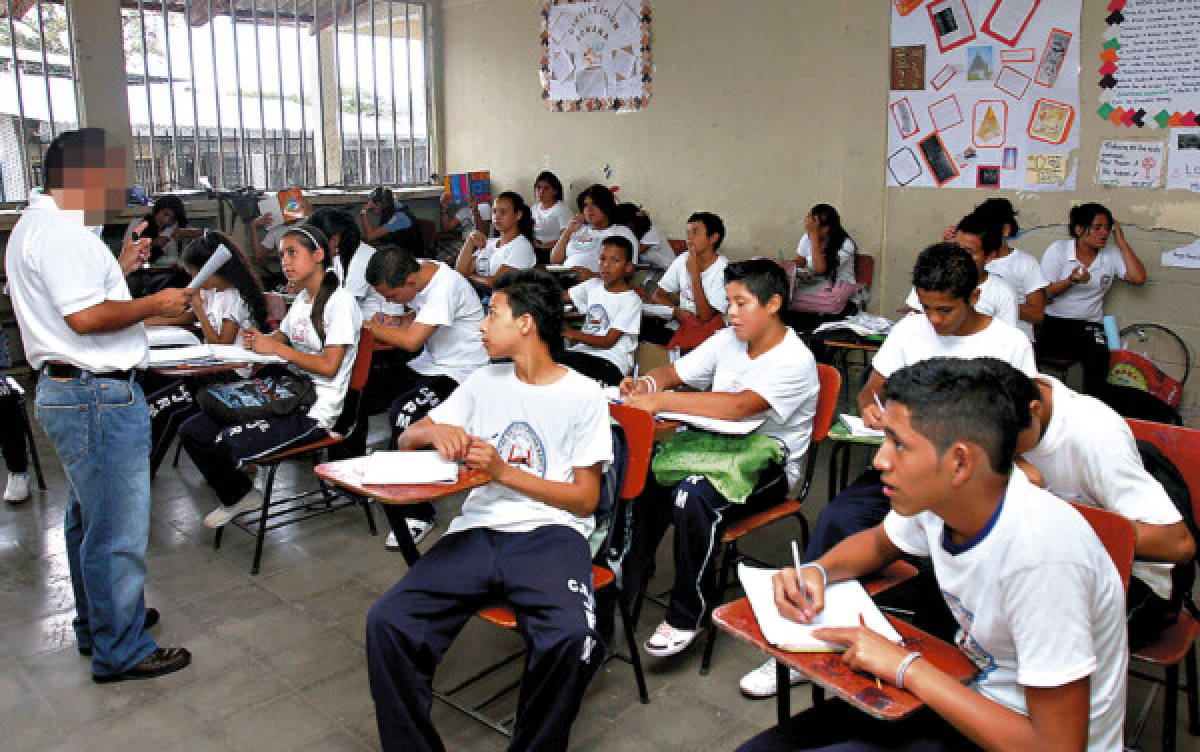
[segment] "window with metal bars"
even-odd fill
[[[295,186],[346,186],[426,184],[430,176],[428,96],[426,63],[427,15],[425,3],[363,0],[121,0],[130,118],[134,142],[135,182],[154,192],[205,187],[279,189]]]

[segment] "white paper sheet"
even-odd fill
[[[669,319],[673,317],[674,313],[674,309],[670,305],[652,304],[643,304],[642,309],[643,315],[656,318]]]
[[[1097,167],[1097,184],[1109,186],[1157,188],[1162,186],[1162,173],[1164,161],[1164,145],[1157,141],[1126,141],[1106,140],[1101,143]]]
[[[417,451],[376,451],[369,456],[363,468],[363,482],[374,484],[404,484],[449,483],[455,482],[458,477],[458,467],[457,463],[443,459],[436,450],[419,450]]]
[[[1171,128],[1168,143],[1168,160],[1167,189],[1200,192],[1200,128]]]
[[[197,336],[192,332],[182,327],[174,326],[146,326],[148,343],[151,348],[164,347],[197,345],[202,344]]]
[[[670,411],[656,413],[657,418],[679,421],[699,429],[727,435],[746,435],[754,431],[765,422],[765,418],[753,418],[735,421],[699,416],[686,413]]]
[[[885,433],[881,430],[868,428],[861,417],[848,414],[841,414],[840,419],[852,436],[863,438],[877,438],[881,439],[885,437]]]
[[[215,249],[210,257],[187,285],[188,289],[197,289],[212,276],[215,272],[232,258],[232,252],[223,243]]]

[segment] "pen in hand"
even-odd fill
[[[884,411],[884,407],[881,401],[877,392],[872,392],[873,399],[876,405],[879,409],[881,413]]]

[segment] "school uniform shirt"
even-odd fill
[[[536,255],[532,245],[525,236],[519,234],[506,244],[499,245],[500,238],[495,237],[489,238],[485,247],[476,251],[475,256],[475,273],[484,276],[492,276],[498,273],[499,269],[505,265],[517,269],[527,269],[533,267],[536,262]]]
[[[254,321],[248,305],[236,288],[230,287],[223,290],[206,289],[201,292],[206,317],[213,329],[219,333],[225,320],[232,320],[240,330],[245,329],[258,328],[259,324]]]
[[[848,236],[837,253],[838,261],[834,284],[856,284],[855,260],[856,246]],[[811,241],[808,235],[804,234],[801,238],[796,249],[796,256],[804,258],[808,269],[813,269],[813,250]],[[823,274],[821,279],[828,279]]]
[[[690,250],[676,257],[658,282],[658,287],[669,293],[678,294],[680,307],[692,313],[696,312],[695,296],[692,289],[692,281],[686,265]],[[725,289],[724,272],[728,262],[727,258],[719,255],[709,268],[701,272],[701,281],[704,293],[709,305],[721,315],[725,315],[728,305]],[[677,326],[678,322],[672,322]]]
[[[574,468],[613,461],[609,413],[600,385],[570,369],[554,383],[533,386],[517,379],[512,363],[486,365],[473,373],[443,403],[429,411],[429,418],[436,423],[456,425],[495,446],[502,460],[522,471],[551,481],[572,482]],[[461,514],[450,523],[447,534],[482,527],[502,532],[527,532],[546,525],[565,525],[587,538],[595,528],[593,516],[581,517],[533,499],[501,484],[492,482],[471,491],[462,505]]]
[[[1087,282],[1075,284],[1048,302],[1044,313],[1055,317],[1100,322],[1103,316],[1103,299],[1117,278],[1125,278],[1126,266],[1120,251],[1115,245],[1110,244],[1101,249],[1088,269],[1091,276]],[[1053,283],[1068,278],[1073,270],[1083,266],[1077,257],[1075,239],[1064,239],[1052,243],[1047,249],[1041,260],[1041,269],[1046,279]]]
[[[388,315],[402,315],[405,311],[405,305],[396,303],[390,303],[367,282],[365,276],[366,268],[376,251],[374,247],[366,243],[360,243],[345,273],[344,286],[358,302],[364,320],[368,320],[377,313],[382,312]],[[340,267],[340,257],[334,261]]]
[[[802,479],[801,460],[809,447],[819,388],[819,381],[814,357],[792,329],[788,328],[783,340],[766,352],[753,359],[747,354],[748,344],[738,339],[730,327],[716,332],[695,349],[675,362],[675,370],[682,381],[693,388],[722,392],[753,391],[768,403],[768,409],[762,414],[765,419],[758,432],[776,439],[784,446],[786,459],[785,469],[790,487],[795,488]]]
[[[886,378],[899,369],[933,357],[974,358],[988,356],[1003,360],[1032,378],[1037,375],[1033,351],[1030,342],[1013,326],[995,318],[984,329],[974,334],[963,336],[951,335],[939,336],[923,313],[912,313],[894,325],[872,362],[872,368]]]
[[[407,364],[421,375],[446,375],[461,383],[475,370],[489,361],[483,346],[479,327],[484,315],[478,296],[469,282],[459,273],[442,262],[432,261],[438,268],[425,287],[413,297],[412,305],[416,311],[415,322],[433,326],[435,330],[426,341],[423,350]]]
[[[588,335],[603,336],[613,329],[621,331],[623,335],[609,348],[603,348],[584,343],[575,343],[569,349],[599,356],[611,362],[626,376],[631,371],[641,323],[642,300],[635,290],[616,293],[609,292],[600,278],[592,278],[569,289],[568,293],[575,308],[586,316],[581,332]]]
[[[619,224],[611,224],[603,230],[597,230],[587,225],[582,226],[571,235],[565,252],[566,256],[563,265],[567,267],[581,267],[597,273],[602,242],[607,237],[617,235],[625,238],[630,242],[633,249],[632,263],[637,263],[640,245],[638,239],[627,226]]]
[[[652,225],[639,240],[640,252],[639,261],[659,269],[666,269],[675,258],[675,254],[668,240],[656,226]]]
[[[538,201],[532,207],[531,212],[534,223],[534,239],[540,243],[553,243],[557,241],[570,222],[573,216],[570,210],[564,202],[559,201],[546,210]]]
[[[1042,272],[1041,267],[1036,258],[1029,254],[1017,249],[1012,249],[1008,256],[995,259],[985,265],[989,275],[997,277],[1015,290],[1018,309],[1017,327],[1032,341],[1035,337],[1033,324],[1020,318],[1019,306],[1026,303],[1029,295],[1045,288],[1049,283]]]
[[[359,334],[362,322],[361,313],[353,297],[344,288],[338,287],[326,302],[323,319],[325,334],[324,343],[319,339],[311,321],[312,301],[307,290],[300,292],[280,325],[280,329],[288,338],[292,347],[302,352],[313,354],[322,352],[325,346],[345,345],[346,349],[338,369],[333,377],[326,377],[289,365],[291,369],[312,379],[316,393],[316,400],[307,415],[327,430],[331,428],[341,413],[358,347]]]
[[[994,275],[990,274],[978,288],[980,294],[978,300],[974,306],[976,312],[987,315],[1016,327],[1018,322],[1017,293],[1011,286]],[[906,301],[907,306],[919,312],[922,308],[915,288],[912,288]]]
[[[5,261],[8,289],[21,333],[26,358],[33,368],[39,369],[48,361],[64,362],[92,372],[107,372],[144,366],[149,356],[146,330],[140,322],[116,331],[96,334],[78,334],[68,326],[64,318],[107,301],[129,301],[131,297],[125,278],[111,250],[84,222],[83,211],[59,209],[51,196],[35,192],[30,194],[29,204],[12,230],[6,248]]]
[[[1038,445],[1023,456],[1043,474],[1046,490],[1065,500],[1111,511],[1133,521],[1157,525],[1170,525],[1181,521],[1182,517],[1159,482],[1145,470],[1132,433],[1125,419],[1101,401],[1075,392],[1056,379],[1043,375],[1038,379],[1051,385],[1053,406],[1052,416]],[[1137,560],[1133,566],[1133,574],[1163,599],[1170,599],[1172,563]]]
[[[1088,751],[1121,752],[1126,698],[1127,645],[1123,587],[1115,567],[1089,525],[1076,510],[1031,484],[1020,471],[1013,471],[997,511],[976,537],[959,545],[951,541],[943,520],[929,510],[906,518],[891,510],[883,522],[885,534],[899,549],[910,555],[931,557],[939,589],[959,625],[956,645],[981,671],[969,686],[988,698],[1028,717],[1025,687],[1057,687],[1089,677]]]

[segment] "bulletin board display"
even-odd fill
[[[1069,156],[1079,145],[1079,40],[1081,0],[892,0],[888,142],[886,178],[888,186],[1009,189],[1031,191],[1073,190],[1078,171]]]
[[[636,111],[648,106],[651,92],[651,9],[648,0],[549,0],[542,4],[541,57],[540,76],[543,100],[551,111]]]

